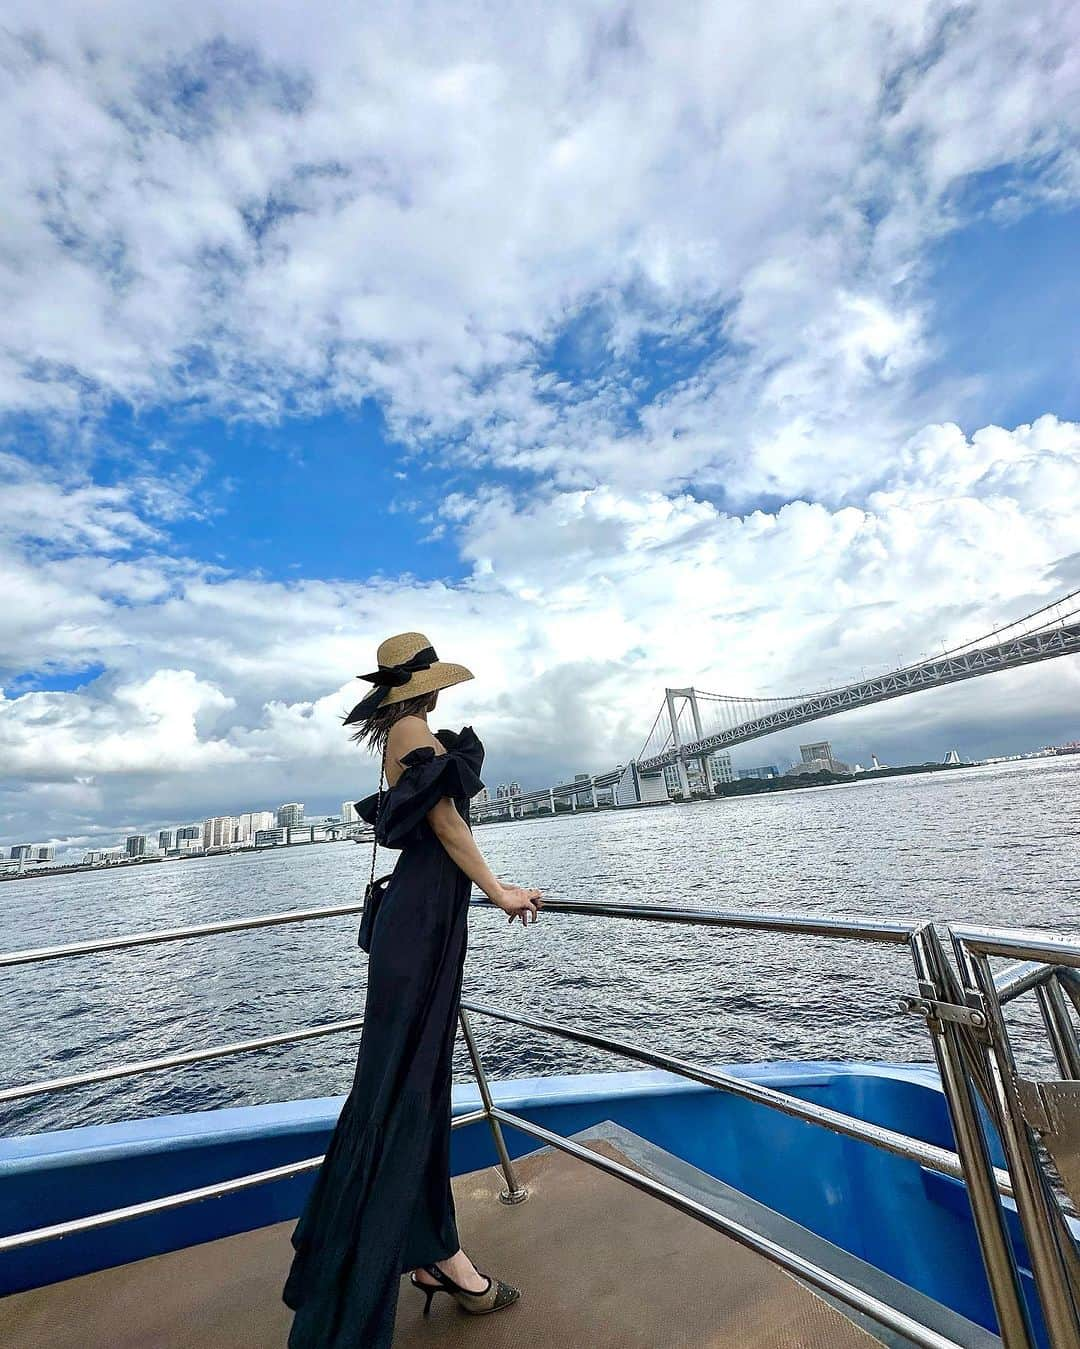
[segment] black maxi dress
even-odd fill
[[[425,816],[442,796],[451,796],[468,824],[470,798],[480,790],[484,747],[470,725],[459,731],[437,730],[445,755],[426,745],[404,755],[399,780],[383,791],[375,832],[379,845],[402,850],[379,905],[371,938],[364,1020],[354,1078],[304,1208],[291,1237],[295,1253],[281,1298],[294,1312],[288,1349],[391,1349],[400,1277],[408,1269],[451,1256],[460,1246],[450,1179],[452,1057],[467,944],[467,918],[471,883],[430,828]],[[362,819],[375,823],[377,793],[356,804]]]

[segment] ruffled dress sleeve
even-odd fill
[[[482,744],[469,726],[458,733],[438,731],[438,738],[448,746],[446,753],[439,755],[430,745],[414,748],[400,760],[404,770],[393,786],[383,791],[381,807],[376,793],[355,804],[358,814],[368,823],[375,824],[377,841],[383,847],[401,848],[414,838],[422,827],[428,813],[443,796],[469,800],[485,787],[480,775],[484,752]]]

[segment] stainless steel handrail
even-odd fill
[[[1053,972],[1052,966],[1034,961],[1021,961],[996,975],[995,980],[999,1001],[1004,1004],[1045,982]]]
[[[312,909],[289,911],[221,922],[195,925],[180,928],[149,930],[115,938],[106,938],[49,947],[35,948],[0,954],[0,968],[8,968],[20,965],[153,944],[292,923],[317,920],[362,912],[364,907],[361,902]]]
[[[1080,1307],[1077,1302],[1075,1237],[1068,1228],[1059,1200],[1054,1196],[1039,1153],[1036,1135],[1027,1119],[1020,1095],[1020,1077],[990,960],[993,955],[1044,962],[1070,970],[1080,969],[1080,936],[1046,933],[1024,929],[999,929],[958,924],[950,929],[965,1002],[982,1013],[987,1035],[979,1046],[990,1087],[990,1105],[1014,1183],[1016,1208],[1030,1256],[1031,1270],[1052,1349],[1076,1349],[1080,1344]],[[1040,1004],[1062,1072],[1080,1060],[1080,1047],[1064,1006],[1041,996],[1050,988],[1058,988],[1056,969],[1053,982],[1039,986]]]
[[[731,1094],[775,1109],[786,1114],[913,1161],[928,1168],[961,1180],[967,1179],[957,1153],[910,1136],[717,1070],[700,1066],[660,1051],[648,1050],[613,1038],[483,1004],[462,1000],[465,1010],[526,1027],[660,1068]],[[1000,1194],[1012,1195],[1011,1181],[1005,1169],[995,1168],[993,1172]]]
[[[916,929],[916,924],[875,922],[867,919],[823,919],[793,915],[744,913],[682,907],[544,899],[544,911],[747,929],[754,929],[886,943],[905,944]],[[362,913],[363,903],[346,904],[277,913],[169,929],[153,929],[112,938],[0,953],[0,968],[194,938]],[[486,899],[473,899],[470,905],[486,908],[496,907]]]
[[[889,922],[860,918],[822,918],[797,914],[781,914],[715,910],[706,908],[552,899],[544,898],[542,906],[543,912],[560,913],[703,925],[748,930],[776,931],[794,935],[810,935],[875,943],[905,945],[918,928],[918,923]],[[481,904],[492,907],[485,899]]]
[[[959,942],[970,952],[981,955],[1010,957],[1016,960],[1057,964],[1080,969],[1080,933],[1054,934],[1028,929],[995,928],[960,924],[949,924],[949,930],[955,942]]]
[[[29,1098],[40,1094],[201,1062],[215,1058],[362,1028],[363,1021],[361,1017],[304,1028],[255,1039],[179,1053],[155,1059],[135,1061],[85,1073],[0,1090],[0,1103]]]
[[[0,1237],[0,1253],[21,1249],[48,1241],[102,1228],[113,1224],[179,1208],[195,1203],[296,1176],[318,1168],[324,1159],[325,1153],[315,1157],[177,1193],[60,1223]],[[469,1124],[482,1122],[488,1117],[482,1108],[453,1117],[451,1128],[458,1128]]]
[[[920,970],[920,950],[932,950],[930,924],[886,923],[863,919],[833,919],[799,915],[730,912],[698,908],[551,899],[543,907],[549,912],[796,934],[907,946]],[[910,1158],[972,1183],[958,1154],[855,1119],[742,1080],[608,1039],[535,1020],[535,1026],[663,1067]],[[353,903],[187,927],[137,933],[122,937],[0,954],[0,968],[163,942],[361,913],[364,905]],[[321,1157],[120,1210],[0,1239],[0,1251],[211,1197],[315,1168]],[[467,1008],[529,1025],[529,1019],[476,1004],[462,1003],[461,1019],[481,1090],[483,1109],[454,1120],[454,1127],[484,1119],[490,1124],[509,1189],[503,1197],[514,1201],[526,1192],[515,1183],[510,1158],[502,1139],[500,1121],[510,1123],[579,1156],[579,1146],[494,1106],[466,1015]],[[973,944],[969,948],[1041,963],[1061,959],[1080,970],[1080,951],[1069,961],[1068,939],[1023,931],[962,928],[954,931]],[[841,1299],[878,1317],[884,1323],[903,1330],[916,1343],[941,1349],[952,1343],[839,1281],[826,1271],[816,1270],[817,1286],[828,1287]],[[259,1047],[265,1042],[250,1041],[116,1067],[102,1072],[11,1090],[17,1095],[29,1095],[77,1082],[178,1065]],[[801,1259],[751,1233],[724,1219],[719,1227],[794,1273]],[[982,1159],[981,1183],[990,1197],[1010,1192],[1010,1178]],[[1022,1310],[1017,1309],[1014,1303],[1005,1340],[1011,1349],[1029,1346]],[[999,1310],[1008,1306],[1009,1291],[1002,1277],[1001,1260],[988,1258],[987,1268]],[[940,1059],[951,1071],[943,1080],[954,1121],[965,1119],[952,1097],[957,1090],[955,1055]],[[279,1043],[331,1031],[318,1028],[266,1038],[265,1043]],[[978,1154],[965,1136],[965,1154],[969,1164],[979,1165]],[[923,991],[931,996],[926,1005],[936,1017],[935,989],[927,983]],[[1025,971],[1022,976],[1025,989],[1040,982],[1035,972]],[[703,1208],[701,1218],[716,1227],[718,1216]],[[677,1205],[690,1212],[685,1197],[670,1191]],[[802,1272],[809,1282],[815,1283],[815,1274]],[[583,1158],[598,1164],[595,1153]]]

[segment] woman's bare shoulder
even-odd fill
[[[413,749],[423,746],[430,746],[438,754],[445,752],[445,747],[433,734],[423,718],[411,715],[407,715],[394,722],[389,731],[387,759],[399,761]]]

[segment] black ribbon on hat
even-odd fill
[[[391,689],[408,683],[414,673],[430,668],[438,659],[434,647],[428,646],[418,651],[406,661],[390,666],[379,664],[377,671],[357,677],[376,685],[352,710],[346,718],[344,724],[349,725],[373,714]]]

